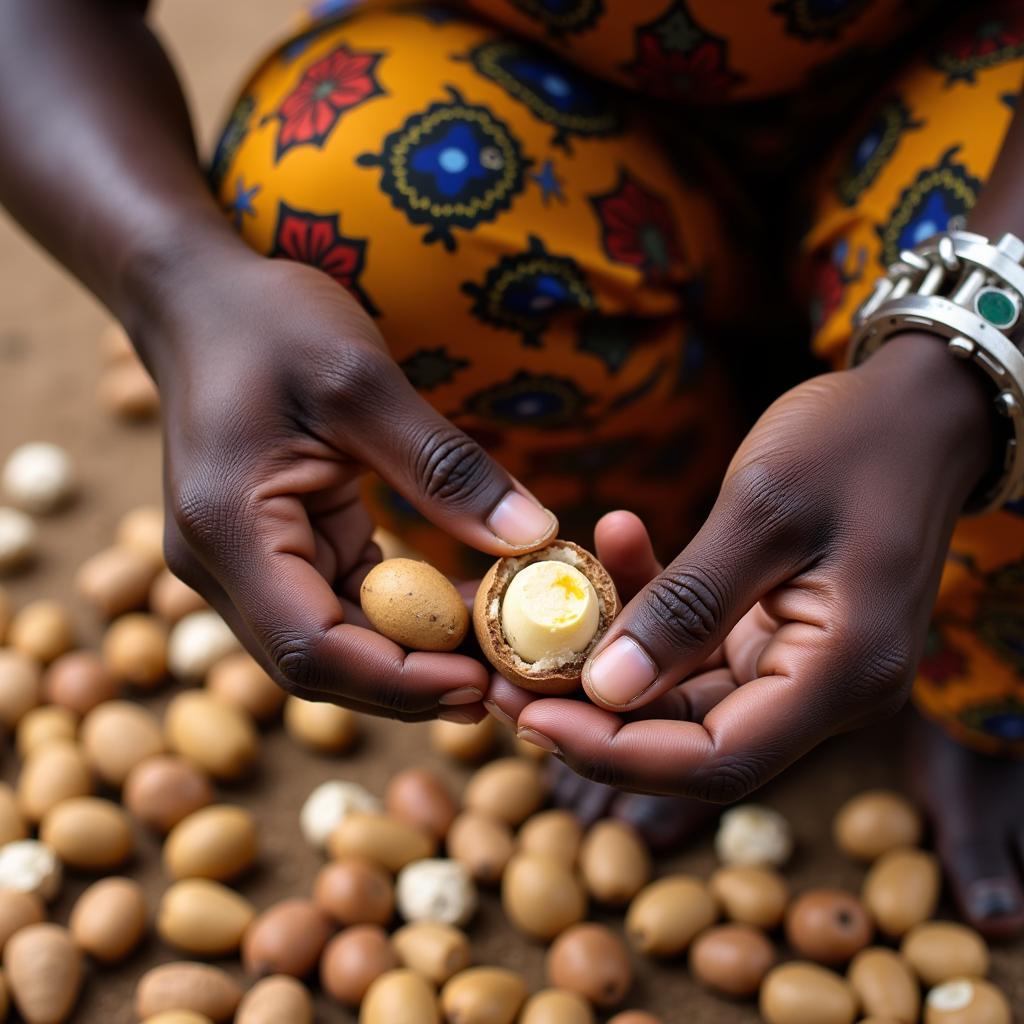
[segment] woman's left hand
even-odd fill
[[[613,513],[598,524],[597,549],[629,602],[584,668],[584,687],[592,702],[538,697],[498,679],[487,697],[515,719],[523,737],[553,749],[577,772],[592,779],[637,791],[684,794],[721,803],[741,799],[827,737],[894,713],[908,697],[956,517],[998,452],[984,378],[975,368],[957,363],[934,337],[907,335],[891,342],[859,368],[813,378],[784,395],[760,419],[735,455],[709,519],[685,550],[662,571],[641,522],[627,513]]]

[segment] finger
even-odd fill
[[[633,513],[626,511],[616,511],[607,514],[598,521],[595,528],[595,544],[597,556],[610,574],[622,599],[627,602],[663,570],[655,555],[648,532],[642,521]]]
[[[749,485],[734,483],[724,489],[710,517],[693,541],[670,565],[627,604],[583,668],[583,686],[597,705],[618,711],[646,703],[662,695],[706,662],[732,629],[761,596],[802,570],[810,558],[803,548],[803,532],[778,514],[767,515],[762,504],[747,495]]]
[[[823,739],[825,734],[816,719],[813,725],[801,719],[803,697],[791,679],[765,676],[734,691],[711,710],[702,722],[655,720],[625,721],[621,716],[593,706],[557,699],[538,700],[523,710],[518,722],[521,731],[528,730],[532,741],[557,751],[569,765],[585,777],[621,788],[641,792],[685,795],[715,802],[731,802],[743,798]]]
[[[433,523],[468,545],[495,555],[517,554],[542,546],[557,535],[558,520],[472,439],[439,413],[418,394],[388,355],[373,347],[348,346],[342,358],[347,359],[334,376],[332,412],[336,413],[337,422],[326,426],[328,437],[338,449],[356,456],[389,483]]]
[[[515,729],[517,720],[525,707],[535,700],[539,699],[539,695],[516,685],[495,672],[492,677],[490,686],[484,700],[484,704],[490,714],[504,726]]]
[[[223,530],[193,529],[193,537],[199,537],[199,560],[222,588],[281,685],[292,693],[316,692],[375,708],[377,713],[422,716],[437,712],[443,705],[480,702],[489,680],[480,662],[462,655],[406,651],[378,633],[345,623],[341,602],[326,579],[313,567],[317,540],[299,499],[283,495],[268,497],[256,492],[251,509],[227,499],[212,498],[208,505],[215,522],[231,522],[234,528],[227,544]],[[234,510],[224,517],[225,504]]]

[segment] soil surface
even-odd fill
[[[114,422],[98,408],[95,396],[101,365],[98,337],[107,319],[96,303],[0,215],[0,458],[20,442],[46,438],[70,450],[81,478],[81,497],[70,511],[41,521],[43,556],[33,571],[5,584],[18,604],[40,595],[73,601],[83,643],[95,643],[100,623],[72,594],[70,580],[79,562],[111,541],[118,517],[137,504],[160,500],[160,440],[156,426],[129,428]],[[426,746],[426,728],[367,719],[364,740],[353,754],[332,760],[300,751],[277,726],[266,733],[259,775],[243,786],[221,789],[221,798],[249,806],[260,821],[263,848],[259,866],[238,886],[260,909],[281,897],[307,894],[321,859],[300,840],[297,810],[312,787],[331,777],[351,778],[381,794],[390,774],[413,763],[434,766],[459,786],[467,773],[441,762]],[[831,845],[829,831],[833,811],[850,795],[869,786],[899,786],[905,720],[897,719],[884,729],[835,741],[812,755],[759,796],[791,819],[800,849],[786,872],[796,890],[819,885],[858,888],[863,871],[840,856]],[[249,65],[296,12],[290,0],[165,0],[157,13],[159,26],[183,73],[204,144],[209,146],[216,123]],[[659,1013],[667,1024],[742,1024],[760,1019],[752,1005],[724,1002],[700,990],[681,963],[638,963],[638,980],[627,1005]],[[134,982],[149,966],[180,957],[153,936],[123,967],[92,971],[74,1019],[83,1024],[125,1024],[136,1019],[130,1006]],[[489,895],[471,929],[477,963],[496,963],[524,971],[534,989],[542,986],[544,949],[526,942],[506,926],[496,900]],[[997,950],[993,975],[1018,1009],[1024,1007],[1024,942]],[[154,907],[165,884],[155,839],[138,829],[138,854],[127,871],[144,884]],[[676,856],[658,863],[658,871],[687,870],[706,876],[716,864],[706,835]],[[55,919],[65,921],[72,901],[90,880],[72,873],[54,910]],[[317,995],[317,1021],[354,1022],[357,1016]],[[2,756],[3,776],[12,780],[18,767],[9,744]],[[159,709],[167,700],[168,691],[147,700]],[[225,962],[227,969],[241,976],[239,965]]]

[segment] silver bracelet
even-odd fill
[[[976,363],[994,384],[996,409],[1006,418],[1008,430],[1000,473],[971,498],[965,512],[982,513],[1024,496],[1024,358],[1020,346],[1024,297],[1024,241],[1012,234],[1004,234],[994,245],[983,235],[952,229],[902,253],[854,316],[854,333],[848,353],[849,366],[857,365],[897,334],[918,330],[943,337],[952,355]]]

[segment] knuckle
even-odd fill
[[[608,758],[569,759],[568,763],[574,772],[591,782],[615,789],[623,788],[623,779],[616,765]]]
[[[433,500],[464,506],[475,506],[490,496],[491,492],[497,489],[488,456],[477,443],[456,428],[447,424],[441,424],[433,428],[413,446],[413,470],[416,479],[420,480],[426,497]]]
[[[670,571],[652,582],[647,593],[648,628],[673,645],[680,645],[687,649],[703,646],[714,636],[721,620],[724,601],[717,586],[707,575],[694,571]]]
[[[745,798],[758,788],[763,780],[761,767],[748,758],[731,757],[720,761],[704,775],[697,778],[691,790],[692,795],[705,802],[721,804],[732,804]]]
[[[815,521],[822,525],[830,521],[821,505],[820,495],[815,503],[807,501],[803,479],[807,470],[801,464],[781,465],[758,462],[743,466],[733,473],[723,488],[723,497],[728,503],[733,518],[765,540],[781,544],[794,542],[796,538],[804,536],[810,526],[809,513],[816,509]]]
[[[382,393],[387,389],[395,368],[389,356],[374,346],[361,344],[350,344],[339,348],[331,348],[331,361],[322,363],[313,375],[303,374],[304,400],[314,409],[325,407],[331,409],[341,406],[347,417],[378,416],[381,408]],[[310,393],[310,375],[314,382]]]
[[[321,676],[321,665],[318,640],[307,636],[291,635],[282,635],[272,638],[267,644],[267,652],[275,671],[275,676],[279,685],[290,695],[301,697],[319,689],[318,682]]]

